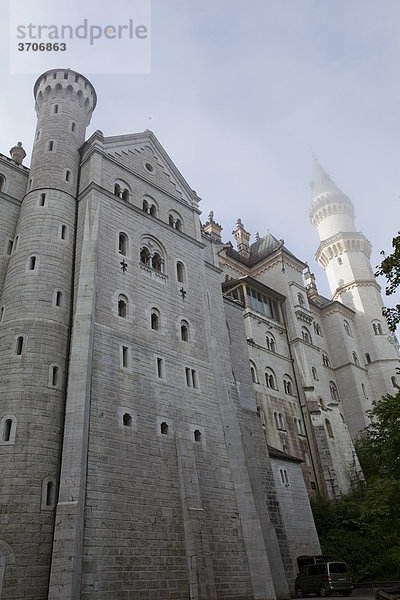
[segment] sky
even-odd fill
[[[357,228],[373,243],[372,268],[380,262],[380,250],[391,251],[391,240],[400,227],[400,171],[399,167],[400,111],[400,0],[201,0],[151,0],[151,66],[148,74],[86,72],[84,57],[77,56],[74,64],[64,64],[61,54],[50,56],[49,68],[67,67],[87,75],[97,91],[98,104],[87,132],[88,137],[98,128],[107,136],[152,130],[192,188],[201,196],[202,222],[214,210],[214,219],[222,225],[224,242],[231,240],[237,218],[241,218],[253,242],[256,231],[262,236],[270,231],[315,272],[320,293],[330,296],[327,279],[313,258],[320,242],[307,216],[311,197],[312,153],[354,204]],[[31,89],[40,73],[10,74],[9,59],[11,37],[7,15],[8,1],[2,0],[4,17],[0,25],[0,69],[2,89],[0,99],[1,153],[7,155],[10,148],[21,140],[28,154],[24,164],[28,166],[36,120]],[[113,64],[104,44],[99,48],[99,59],[112,72],[129,71],[129,52]],[[84,18],[87,1],[70,0],[67,5],[71,18]],[[98,18],[116,3],[96,0]],[[129,17],[132,11],[132,1],[118,0]],[[50,11],[57,14],[57,3],[47,1]],[[391,306],[397,298],[384,299]]]

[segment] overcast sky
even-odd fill
[[[338,186],[352,199],[356,211],[356,226],[373,244],[372,267],[380,261],[379,250],[391,250],[391,240],[400,226],[399,140],[400,88],[400,0],[212,0],[152,0],[152,60],[150,75],[104,75],[85,72],[79,59],[73,64],[65,65],[59,53],[51,67],[69,67],[88,76],[96,88],[99,100],[87,135],[100,128],[106,136],[152,130],[189,183],[201,197],[202,221],[206,222],[210,209],[223,228],[224,241],[228,241],[239,216],[249,232],[263,235],[270,231],[315,271],[321,293],[330,295],[326,278],[313,259],[319,240],[308,219],[313,152]],[[1,19],[0,38],[2,93],[0,99],[1,153],[8,155],[9,148],[21,139],[29,157],[35,126],[32,89],[37,75],[10,75],[8,62],[9,30],[7,19]],[[85,0],[67,3],[75,17],[85,17]],[[97,0],[98,14],[114,3]],[[130,17],[130,2],[126,2],[126,15]],[[53,14],[57,3],[49,2]]]

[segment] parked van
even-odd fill
[[[323,597],[335,592],[339,592],[344,596],[349,596],[353,589],[352,581],[346,563],[342,562],[327,562],[325,563],[309,564],[303,567],[295,580],[295,586],[296,596],[300,598],[313,593]]]

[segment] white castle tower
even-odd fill
[[[1,301],[2,312],[0,370],[1,387],[0,398],[7,430],[3,435],[0,450],[8,467],[2,471],[1,498],[2,505],[7,505],[7,519],[2,521],[2,540],[13,549],[13,567],[20,597],[46,598],[53,536],[54,513],[59,475],[71,317],[71,295],[73,278],[79,149],[85,138],[85,131],[96,103],[95,90],[87,79],[73,71],[60,69],[46,72],[37,81],[34,88],[35,104],[38,119],[27,189],[22,201],[5,278]],[[41,567],[34,570],[34,578],[27,576],[34,565]],[[17,431],[18,445],[13,443]]]
[[[346,344],[340,342],[341,335],[337,339],[335,367],[341,371],[343,381],[341,394],[347,398],[347,419],[353,436],[361,427],[363,422],[369,423],[365,413],[371,406],[373,400],[393,391],[395,369],[398,364],[398,356],[393,336],[389,331],[385,320],[382,315],[383,304],[380,287],[374,277],[370,261],[371,251],[371,244],[362,232],[357,232],[354,223],[354,209],[351,201],[337,186],[314,157],[314,165],[310,219],[320,238],[320,245],[316,254],[316,259],[326,272],[332,294],[332,301],[338,301],[354,311],[353,324],[345,323]],[[348,339],[355,337],[357,331],[358,352]],[[362,385],[362,403],[357,399]],[[368,376],[367,382],[364,375]]]

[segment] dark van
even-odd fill
[[[344,596],[349,596],[353,590],[353,586],[347,565],[343,562],[328,562],[324,563],[310,564],[303,567],[295,580],[295,588],[296,596],[300,598],[313,593],[318,595],[324,597],[332,593],[340,593]]]

